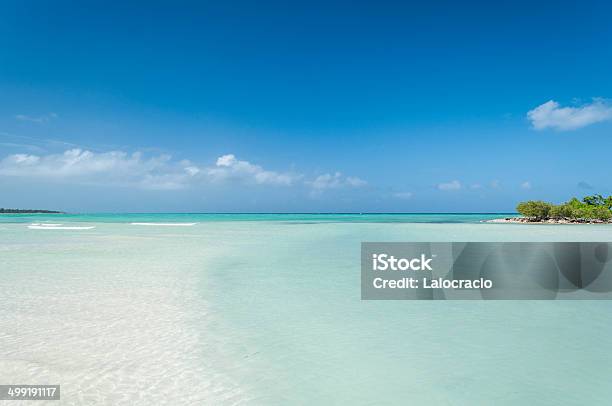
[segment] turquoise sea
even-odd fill
[[[0,384],[61,384],[61,404],[90,405],[216,404],[273,405],[607,405],[612,397],[612,302],[602,301],[360,301],[360,242],[365,241],[612,241],[612,225],[537,225],[481,223],[504,214],[72,214],[68,215],[0,215]]]
[[[189,222],[264,221],[311,222],[400,223],[469,223],[515,215],[514,213],[451,213],[382,213],[378,214],[366,213],[322,213],[318,214],[308,213],[247,213],[110,213],[91,213],[84,214],[0,214],[0,223],[29,222],[46,221],[118,223],[143,222]]]

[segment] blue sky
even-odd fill
[[[0,7],[0,206],[50,208],[74,211],[372,211],[376,212],[465,211],[509,211],[522,199],[564,200],[574,195],[612,192],[609,157],[612,146],[612,7],[604,2],[463,2],[402,2],[305,2],[297,5],[284,2],[150,2],[122,4],[66,2],[6,1]]]

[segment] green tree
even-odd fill
[[[551,217],[556,219],[571,218],[573,217],[573,210],[571,206],[569,204],[565,203],[566,204],[556,205],[552,206],[549,214],[550,216]]]
[[[519,203],[517,210],[520,214],[533,220],[538,221],[549,218],[560,219],[566,218],[591,220],[596,219],[607,221],[612,220],[612,195],[605,198],[600,195],[594,195],[592,196],[587,196],[580,200],[575,197],[560,205],[555,205],[541,201],[528,201]]]
[[[598,194],[590,196],[587,196],[583,198],[583,202],[590,206],[601,206],[605,205],[606,201],[606,200],[602,195]]]
[[[612,213],[609,208],[605,207],[599,207],[595,209],[595,218],[602,220],[610,220],[612,217]]]
[[[578,209],[584,207],[586,204],[575,197],[574,196],[571,200],[566,203],[568,205],[573,209]]]
[[[536,220],[540,220],[548,218],[552,205],[549,203],[542,201],[528,201],[519,203],[517,207],[517,211],[522,215],[526,217],[533,218]]]

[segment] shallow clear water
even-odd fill
[[[64,214],[0,214],[0,223],[49,221],[82,222],[103,222],[108,223],[127,222],[187,222],[200,221],[204,222],[255,221],[323,222],[386,223],[391,222],[406,223],[466,223],[503,217],[513,213],[466,213],[452,214],[418,213],[337,213],[333,214],[293,213],[278,214],[262,213],[240,213],[236,214],[226,213],[145,213],[123,214],[107,213],[73,214],[68,213]]]
[[[0,383],[61,383],[63,404],[158,404],[162,403],[269,404],[568,405],[607,404],[612,395],[609,382],[612,377],[612,304],[606,301],[416,302],[360,301],[360,241],[612,241],[612,225],[530,225],[478,223],[485,215],[400,215],[357,216],[353,215],[262,215],[115,215],[77,216],[3,216],[0,225],[1,287],[0,308]],[[90,230],[33,230],[26,227],[32,221],[96,226]],[[198,222],[190,227],[136,226],[130,222],[173,222]]]

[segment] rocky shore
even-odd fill
[[[525,217],[508,217],[506,218],[495,219],[489,220],[485,220],[482,222],[495,223],[510,223],[533,224],[612,224],[612,220],[591,219],[571,218],[555,218],[537,219]]]

